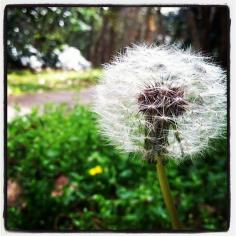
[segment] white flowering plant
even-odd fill
[[[174,45],[155,46],[139,45],[127,48],[126,52],[115,57],[113,62],[104,66],[104,74],[96,90],[94,109],[99,116],[99,123],[101,130],[117,148],[123,151],[142,153],[143,159],[157,163],[157,171],[165,202],[171,217],[173,227],[179,230],[182,226],[178,219],[163,166],[163,159],[170,158],[178,162],[187,158],[193,158],[199,156],[209,145],[209,141],[221,136],[226,124],[226,74],[221,68],[213,63],[210,57],[206,57],[198,53],[194,53],[191,49],[183,50]]]

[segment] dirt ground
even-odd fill
[[[46,103],[63,104],[67,104],[72,107],[77,104],[90,105],[91,105],[93,97],[94,89],[94,87],[90,87],[85,89],[84,89],[79,92],[70,91],[48,92],[29,94],[20,95],[14,96],[12,95],[8,96],[7,113],[7,120],[10,121],[18,114],[19,115],[24,115],[30,112],[33,107],[39,107],[39,109],[43,107]],[[15,108],[16,106],[20,108],[20,112],[17,112]]]

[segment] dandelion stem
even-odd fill
[[[165,169],[162,162],[162,158],[159,156],[157,159],[157,166],[156,164],[157,169],[157,173],[159,180],[160,185],[162,193],[165,203],[167,209],[170,216],[173,229],[182,229],[183,227],[180,222],[178,218],[176,208],[175,208],[169,185],[165,170]]]

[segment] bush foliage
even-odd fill
[[[11,230],[104,230],[131,230],[148,231],[169,230],[171,226],[164,205],[155,171],[155,165],[140,161],[137,156],[118,153],[99,133],[96,124],[96,115],[83,107],[78,107],[71,111],[64,106],[47,106],[42,116],[35,110],[29,115],[17,118],[8,125],[8,146],[7,178],[16,181],[20,185],[22,192],[19,198],[7,208],[7,228]],[[205,152],[204,157],[177,165],[171,161],[167,161],[168,176],[178,210],[180,219],[188,230],[226,230],[228,224],[227,219],[228,200],[227,195],[227,146],[225,140],[216,140],[213,144],[214,148]]]

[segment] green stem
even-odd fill
[[[171,195],[171,193],[168,181],[165,171],[165,169],[163,165],[161,156],[160,155],[157,159],[157,173],[159,180],[162,193],[165,203],[167,209],[170,216],[173,229],[181,229],[183,228],[178,218],[176,209],[174,205],[173,199]]]

